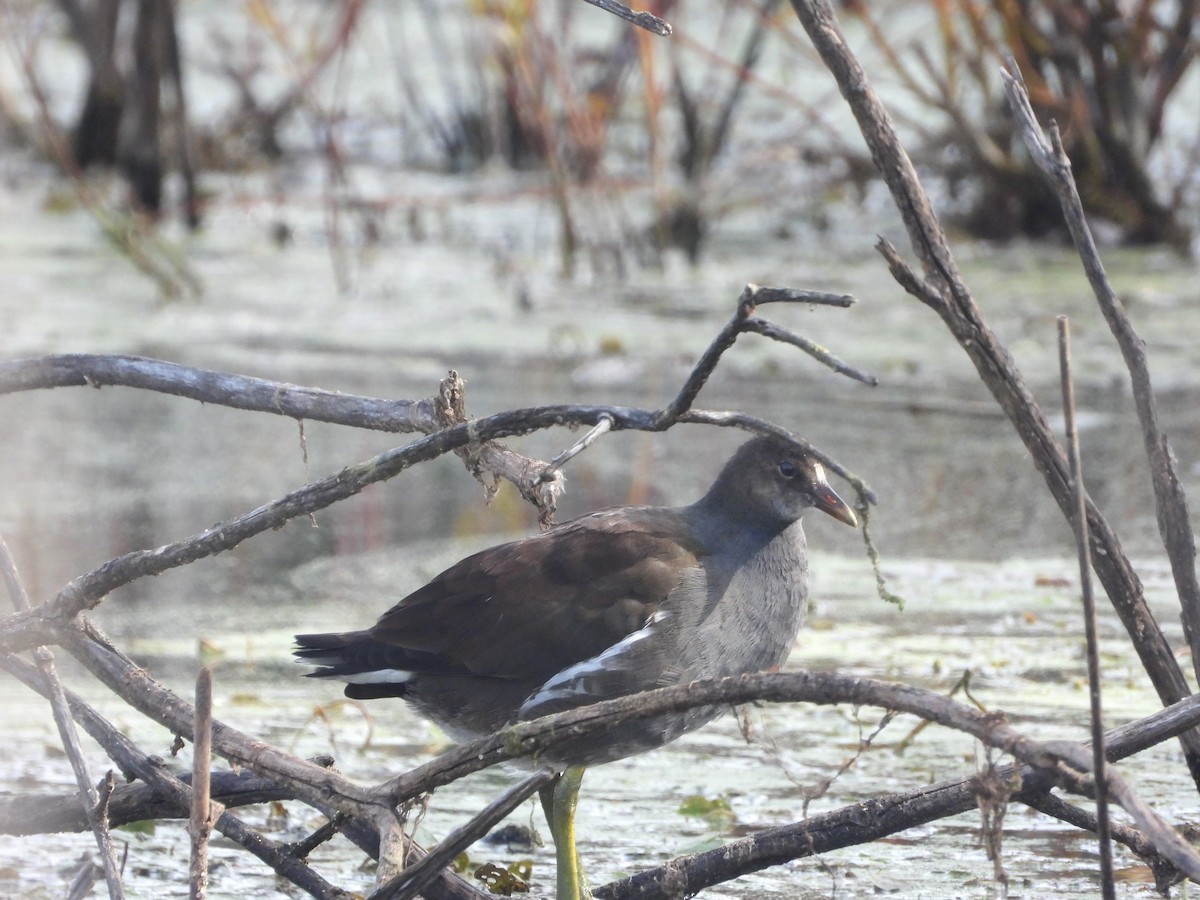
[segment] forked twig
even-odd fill
[[[755,330],[746,326],[757,306],[771,302],[814,303],[847,308],[855,301],[851,296],[820,292],[764,287],[748,283],[740,296],[735,313],[713,340],[704,352],[675,398],[656,414],[654,424],[656,430],[664,430],[679,420],[684,411],[688,410],[711,375],[722,355],[732,346],[742,332]]]

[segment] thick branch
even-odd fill
[[[428,432],[438,429],[431,401],[388,400],[365,397],[195,368],[145,357],[68,354],[0,362],[0,394],[70,386],[122,386],[158,392],[231,408],[391,432]]]
[[[937,820],[977,809],[977,778],[972,776],[861,802],[731,842],[713,850],[673,859],[664,865],[600,887],[594,893],[603,900],[670,900],[779,864],[869,842]],[[1200,723],[1200,697],[1193,697],[1147,718],[1112,730],[1106,735],[1109,760],[1125,759]],[[1006,783],[1022,785],[1012,798],[1080,827],[1095,829],[1095,817],[1047,793],[1052,781],[1029,766],[1006,766],[996,772]],[[1125,826],[1115,826],[1114,836],[1149,863],[1160,886],[1174,884],[1182,878],[1141,833]]]
[[[382,802],[398,803],[477,770],[517,757],[552,753],[557,746],[628,719],[710,704],[738,704],[753,701],[778,702],[853,703],[906,712],[966,733],[1035,767],[1059,784],[1085,792],[1092,764],[1090,752],[1081,743],[1033,741],[1010,726],[1001,715],[987,714],[927,690],[869,679],[852,678],[824,673],[799,672],[786,674],[761,673],[667,688],[591,705],[507,728],[496,735],[456,748],[430,763],[380,785],[376,790]],[[1115,770],[1108,770],[1106,781],[1111,797],[1131,814],[1162,854],[1190,877],[1200,876],[1200,856],[1160,817],[1134,793]]]

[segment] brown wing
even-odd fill
[[[368,635],[376,641],[430,655],[430,671],[466,671],[479,675],[540,682],[565,668],[592,657],[643,626],[688,568],[696,566],[703,551],[696,540],[662,509],[618,509],[589,515],[538,536],[484,550],[457,563],[383,615]]]

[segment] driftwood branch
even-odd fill
[[[603,900],[663,900],[692,893],[771,866],[877,840],[905,830],[975,809],[978,804],[976,775],[867,800],[731,842],[719,848],[674,859],[664,865],[600,887],[594,893]],[[1111,761],[1130,756],[1163,741],[1200,722],[1200,698],[1191,698],[1143,720],[1112,730],[1106,737]],[[1078,827],[1095,831],[1095,817],[1049,793],[1051,779],[1029,766],[1006,766],[995,772],[1005,783],[1021,785],[1012,798]],[[1185,877],[1160,855],[1143,833],[1125,826],[1116,826],[1113,835],[1149,864],[1162,890]]]
[[[1074,504],[1066,455],[1006,347],[993,332],[960,273],[944,233],[914,167],[864,69],[847,45],[828,0],[792,0],[793,9],[847,102],[903,220],[913,252],[919,257],[924,276],[919,278],[893,254],[884,253],[904,289],[935,310],[975,366],[979,376],[1012,423],[1065,517],[1070,520]],[[1162,702],[1167,706],[1192,693],[1171,647],[1146,603],[1142,584],[1105,517],[1089,499],[1087,509],[1092,564]],[[1192,731],[1181,736],[1190,773],[1200,789],[1200,732]]]
[[[165,770],[160,760],[144,755],[127,737],[69,690],[66,694],[72,715],[130,779],[139,779],[144,784],[118,787],[109,805],[114,825],[149,818],[187,818],[190,809],[191,791],[184,778],[178,778]],[[316,897],[346,900],[351,896],[321,878],[286,847],[266,840],[226,811],[217,818],[214,828],[259,858],[285,878]],[[295,787],[311,782],[303,776],[285,776],[273,771],[267,777],[247,768],[238,773],[224,772],[215,777],[212,794],[227,808],[284,799],[301,799],[328,815],[335,815],[334,805],[312,797],[310,792]],[[37,804],[38,815],[31,818],[18,797],[0,804],[0,833],[20,834],[62,830],[82,830],[78,817],[63,807],[71,802],[64,798]],[[437,882],[426,888],[428,900],[485,900],[488,895],[444,871]],[[0,653],[0,667],[46,698],[51,688],[37,668],[15,656]],[[343,824],[342,832],[370,855],[378,854],[378,830],[368,815]],[[149,717],[176,733],[183,733],[186,719],[165,715],[159,718]],[[133,676],[128,683],[133,692],[151,681],[136,665],[125,671]],[[245,735],[243,757],[270,748]],[[303,773],[310,767],[328,770],[333,761],[330,757],[304,761]],[[424,854],[415,845],[408,848],[411,856],[418,859]],[[328,796],[341,798],[338,805],[345,806],[348,799],[331,790]],[[183,701],[166,691],[175,710]],[[267,766],[280,751],[264,754]],[[231,730],[221,725],[221,732],[227,740]]]
[[[394,804],[503,760],[551,750],[558,743],[631,717],[650,715],[687,706],[764,701],[869,704],[911,713],[972,734],[987,744],[1004,749],[1040,770],[1039,790],[1059,781],[1086,791],[1090,755],[1084,746],[1061,743],[1043,744],[1022,736],[997,715],[985,714],[928,691],[870,680],[811,673],[790,675],[756,675],[661,690],[559,714],[514,726],[491,738],[460,747],[402,777],[371,788],[356,788],[358,795],[373,794],[379,803]],[[956,805],[975,803],[969,786],[960,785],[924,796],[929,789],[872,802],[876,819],[892,831],[961,811]],[[1114,732],[1109,748],[1114,757],[1163,741],[1200,721],[1200,698],[1193,698],[1137,724]],[[1198,872],[1195,856],[1166,825],[1132,794],[1114,771],[1107,778],[1114,797],[1133,814],[1146,833],[1146,839],[1184,872]],[[781,837],[769,832],[756,852],[744,858],[745,872],[778,861],[779,841],[788,836],[796,857],[810,852],[813,828],[829,826],[830,838],[845,841],[845,825],[816,818],[792,827]],[[246,738],[259,753],[237,752],[251,766],[270,759],[269,748]],[[187,735],[190,723],[175,717],[148,713],[167,727]],[[222,753],[233,735],[215,722],[214,743]],[[130,675],[116,668],[110,675],[119,683]],[[130,690],[139,694],[146,686],[131,680]],[[305,797],[304,785],[293,785],[293,795]],[[698,871],[709,871],[712,860],[706,856]],[[1028,772],[1022,782],[1032,786],[1035,772]],[[864,841],[880,833],[858,831]],[[616,892],[604,896],[623,897],[627,894]],[[272,764],[272,778],[280,777]]]

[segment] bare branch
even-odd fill
[[[586,0],[584,1],[629,22],[640,28],[661,36],[668,36],[673,32],[670,24],[648,12],[637,12],[614,0]]]
[[[743,324],[743,331],[756,333],[780,342],[792,345],[802,350],[824,365],[836,372],[847,376],[870,386],[878,386],[878,379],[874,376],[863,372],[842,361],[823,347],[799,335],[773,323],[756,317],[750,317]]]
[[[596,896],[605,900],[667,900],[683,893],[694,893],[736,877],[796,859],[816,856],[849,846],[870,842],[918,826],[977,808],[975,775],[863,801],[734,841],[719,848],[674,859],[664,865],[595,889]],[[1192,697],[1148,718],[1111,731],[1107,736],[1110,760],[1126,758],[1200,723],[1200,697]],[[1047,793],[1053,781],[1028,765],[998,768],[997,775],[1006,781],[1023,785],[1012,798],[1080,827],[1095,829],[1093,816]],[[1121,825],[1114,830],[1114,836],[1149,863],[1161,888],[1177,882],[1183,878],[1140,832]]]
[[[1044,772],[1053,781],[1078,792],[1087,792],[1092,765],[1090,753],[1083,745],[1060,741],[1040,742],[1029,739],[1008,724],[1000,714],[986,713],[926,690],[869,679],[810,672],[752,674],[656,690],[591,705],[509,727],[492,736],[453,749],[432,762],[378,786],[377,796],[395,804],[470,773],[518,756],[552,753],[555,747],[621,721],[710,704],[733,705],[753,701],[778,702],[851,703],[910,713],[970,735]],[[1179,834],[1131,790],[1115,770],[1108,770],[1105,781],[1112,797],[1135,819],[1162,854],[1190,877],[1200,876],[1200,856]]]
[[[1106,765],[1101,696],[1101,676],[1095,607],[1088,556],[1088,538],[1086,508],[1086,491],[1083,480],[1079,437],[1076,425],[1074,384],[1071,369],[1070,336],[1069,322],[1066,316],[1058,317],[1059,352],[1064,412],[1075,504],[1074,524],[1080,573],[1084,620],[1093,749],[1093,770],[1096,776],[1095,798],[1097,814],[1102,896],[1107,900],[1114,900],[1115,896],[1108,802],[1105,776]]]
[[[691,406],[716,367],[721,357],[734,343],[740,334],[754,329],[746,325],[758,305],[771,302],[814,303],[844,307],[854,302],[850,296],[779,288],[763,287],[748,283],[741,294],[735,313],[709,345],[674,399],[655,415],[654,430],[664,430],[676,422]]]
[[[846,99],[904,222],[913,249],[924,268],[924,284],[905,275],[905,289],[920,288],[916,296],[934,307],[974,365],[983,381],[1011,421],[1064,515],[1070,519],[1073,503],[1066,455],[1006,347],[989,327],[957,267],[942,228],[888,114],[871,85],[865,71],[847,45],[828,0],[791,0],[794,10]],[[1096,506],[1089,502],[1087,511],[1093,565],[1163,704],[1173,703],[1192,693],[1172,650],[1146,602],[1142,585],[1112,529]],[[1181,736],[1193,781],[1200,787],[1200,731]]]
[[[519,782],[489,804],[466,823],[449,834],[423,860],[407,867],[369,895],[368,900],[410,900],[423,892],[428,884],[463,851],[485,835],[507,815],[543,786],[554,780],[556,774],[551,768],[543,768]]]
[[[392,432],[431,432],[438,428],[431,401],[388,400],[344,394],[262,379],[195,368],[145,357],[64,354],[0,363],[0,394],[68,386],[125,386],[158,392],[232,408]]]
[[[1121,351],[1129,374],[1154,490],[1158,529],[1171,566],[1182,611],[1182,622],[1191,652],[1194,672],[1200,679],[1200,581],[1197,576],[1195,543],[1185,493],[1177,472],[1176,460],[1158,420],[1158,413],[1143,345],[1109,281],[1085,217],[1068,158],[1062,146],[1056,125],[1051,125],[1051,142],[1047,142],[1039,127],[1015,62],[1010,59],[1008,69],[1002,72],[1011,108],[1016,116],[1028,150],[1059,199],[1072,239],[1100,309]]]
[[[609,727],[620,717],[650,715],[672,708],[713,703],[738,703],[760,698],[771,702],[868,703],[925,716],[950,727],[962,727],[989,743],[1006,745],[1020,756],[1035,755],[1039,763],[1050,762],[1054,778],[1071,775],[1055,765],[1059,757],[1087,767],[1087,753],[1082,746],[1064,750],[1064,745],[1041,745],[1020,737],[997,716],[984,714],[927,691],[863,679],[808,673],[793,675],[759,675],[676,688],[573,711],[516,726],[492,738],[459,748],[407,775],[381,785],[371,793],[387,793],[391,800],[411,796],[501,760],[554,747],[554,743],[596,729]],[[1200,718],[1200,698],[1192,698],[1146,719],[1114,731],[1108,742],[1113,759],[1151,746],[1194,726]],[[871,819],[887,830],[861,835],[862,841],[961,810],[943,804],[974,803],[973,794],[960,783],[958,795],[935,791],[927,802],[915,796],[927,790],[877,801],[880,815]],[[273,762],[271,749],[242,735],[247,745],[232,755],[291,783]],[[165,705],[146,713],[171,729],[187,733],[188,723]],[[746,871],[780,861],[779,857],[750,856],[745,859]],[[792,856],[806,855],[810,838],[791,836]],[[236,739],[236,732],[219,725],[220,745]],[[1021,776],[1028,787],[1049,786],[1050,781],[1035,782],[1029,771]],[[102,680],[117,682],[131,673],[117,669]],[[858,804],[850,810],[852,820],[862,825],[862,808]],[[820,818],[790,828],[794,831],[817,826]],[[916,808],[926,809],[929,818],[911,818]],[[322,790],[325,800],[337,800],[337,791]],[[146,686],[134,680],[130,688],[141,695]],[[311,801],[311,791],[297,790],[296,795]],[[771,839],[764,846],[780,846]]]

